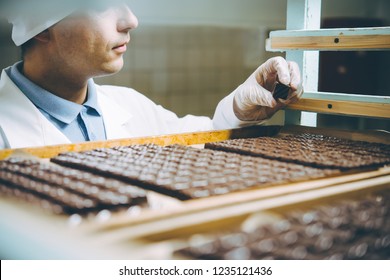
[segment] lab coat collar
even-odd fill
[[[127,128],[130,126],[130,122],[133,117],[131,113],[122,108],[119,104],[112,100],[109,96],[111,92],[105,92],[101,86],[96,85],[98,100],[99,107],[101,108],[105,127],[106,131],[106,135],[108,140],[113,139],[130,138],[132,136]]]

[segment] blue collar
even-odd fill
[[[87,99],[83,105],[78,104],[64,99],[49,92],[37,85],[28,79],[22,74],[21,70],[23,66],[23,62],[21,61],[6,69],[7,73],[11,79],[31,101],[37,107],[56,119],[66,124],[73,122],[84,108],[91,109],[95,111],[97,115],[102,116],[101,110],[98,104],[96,88],[92,78],[88,82]]]

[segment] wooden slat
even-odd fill
[[[356,102],[377,103],[385,103],[390,104],[390,96],[373,95],[369,95],[349,93],[324,92],[318,91],[308,91],[305,87],[305,91],[303,97],[304,98],[314,99],[327,100],[332,100],[347,101]]]
[[[270,42],[268,43],[270,47],[266,51],[301,50],[341,51],[362,50],[385,50],[390,48],[390,35],[373,35],[371,36],[342,36],[334,37],[330,36],[320,37],[295,37],[291,38],[285,37],[278,37],[272,38]]]
[[[17,152],[21,152],[41,158],[50,158],[56,156],[61,153],[68,152],[77,152],[101,148],[108,148],[117,146],[121,146],[141,144],[147,144],[151,143],[164,146],[167,145],[177,144],[188,145],[203,144],[209,142],[219,141],[236,138],[241,138],[265,136],[271,136],[277,134],[281,128],[281,126],[253,126],[244,128],[229,130],[224,130],[188,133],[167,135],[147,137],[133,138],[113,140],[92,142],[87,142],[75,144],[68,144],[51,146],[27,148],[14,150],[12,149],[0,150],[0,160],[8,157]]]
[[[366,103],[349,101],[331,100],[319,100],[315,99],[303,98],[298,102],[294,104],[289,105],[287,108],[292,110],[296,110],[312,112],[331,114],[339,114],[355,116],[361,116],[383,118],[390,119],[390,104],[380,103]]]
[[[331,29],[305,30],[284,30],[270,32],[270,37],[267,41],[266,46],[267,51],[303,50],[340,51],[363,50],[386,50],[390,48],[390,27],[383,27],[381,28]]]
[[[289,30],[279,30],[270,32],[270,37],[310,37],[333,36],[338,36],[342,35],[347,36],[355,36],[378,35],[390,35],[390,26],[376,27],[347,28],[317,28],[318,24],[306,26],[301,26],[301,29],[297,29],[291,25]],[[312,14],[308,16],[313,16]]]

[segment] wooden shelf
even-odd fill
[[[303,98],[299,102],[290,105],[286,108],[293,110],[321,113],[330,114],[339,114],[353,116],[371,117],[380,118],[390,118],[390,103],[364,103],[357,101],[329,100],[325,99],[322,100],[316,99]]]
[[[291,50],[308,50],[331,51],[352,51],[357,50],[361,51],[368,50],[386,50],[390,49],[390,27],[378,27],[374,28],[353,28],[345,29],[341,28],[333,29],[303,30],[284,30],[270,32],[270,37],[266,43],[266,50],[275,52]]]

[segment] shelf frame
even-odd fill
[[[284,124],[289,125],[299,125],[316,127],[318,113],[374,118],[390,119],[390,96],[378,96],[357,94],[322,92],[318,92],[319,70],[319,51],[374,51],[390,49],[390,27],[351,28],[320,29],[321,15],[321,0],[287,0],[287,17],[286,30],[271,31],[266,43],[266,51],[286,52],[286,59],[297,62],[301,70],[303,85],[305,92],[298,103],[289,105],[286,109]]]

